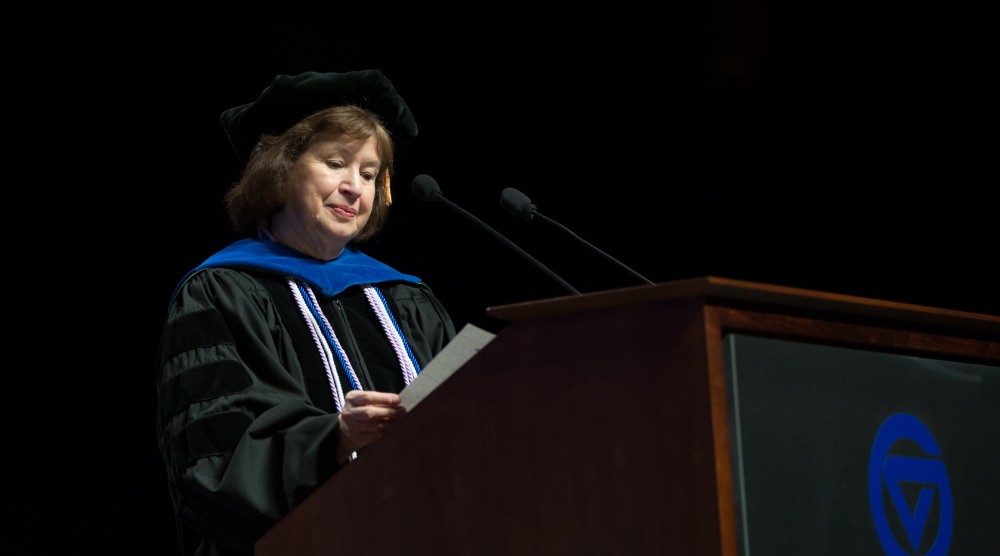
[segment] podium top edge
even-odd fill
[[[1000,334],[1000,317],[996,316],[829,292],[712,276],[703,276],[648,285],[635,286],[489,307],[485,310],[489,316],[510,322],[547,316],[605,309],[617,306],[670,300],[701,299],[708,304],[728,304],[735,303],[818,311],[904,322],[911,322]]]

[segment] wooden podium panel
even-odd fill
[[[1000,318],[714,277],[708,277],[489,308],[487,313],[510,322],[497,337],[416,407],[399,425],[363,452],[257,542],[258,556],[332,554],[717,554],[735,556],[741,548],[730,433],[732,410],[722,338],[735,333],[993,365],[1000,363]]]

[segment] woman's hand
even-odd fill
[[[406,413],[406,409],[400,405],[400,398],[398,394],[384,392],[352,390],[346,394],[344,407],[338,417],[340,431],[337,454],[338,461],[344,462],[355,452],[377,440],[391,426]]]

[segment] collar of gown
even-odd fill
[[[328,296],[337,295],[350,286],[372,284],[392,281],[421,282],[418,277],[403,273],[351,247],[346,247],[339,257],[329,261],[320,261],[273,241],[248,238],[236,241],[212,255],[183,278],[181,285],[195,273],[206,268],[219,268],[250,269],[294,277],[303,281]]]

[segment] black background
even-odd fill
[[[457,321],[497,330],[503,325],[486,317],[486,307],[568,294],[563,288],[495,238],[441,203],[421,203],[408,189],[414,175],[434,175],[446,197],[486,221],[583,292],[637,284],[636,280],[542,220],[519,221],[502,212],[498,196],[505,187],[518,187],[545,214],[656,282],[712,275],[996,315],[1000,314],[994,258],[993,144],[996,126],[988,18],[955,3],[823,0],[818,2],[714,0],[671,3],[640,9],[621,3],[589,9],[506,4],[430,9],[413,5],[317,6],[162,11],[145,5],[120,8],[5,9],[3,20],[7,244],[6,399],[5,465],[16,496],[11,540],[38,554],[174,553],[173,522],[155,439],[153,358],[169,295],[180,276],[234,238],[222,210],[221,195],[241,170],[217,121],[222,110],[254,99],[276,74],[378,68],[389,76],[414,113],[421,135],[398,156],[391,223],[366,251],[429,282]],[[75,533],[39,535],[26,526],[37,521],[46,530]]]

